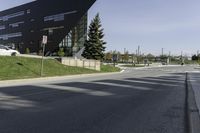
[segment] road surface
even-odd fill
[[[186,66],[184,67],[177,67],[155,68],[134,70],[130,68],[119,74],[114,74],[103,76],[91,76],[76,78],[65,80],[28,83],[29,84],[24,83],[17,85],[12,85],[12,84],[0,87],[0,133],[186,133],[186,123],[187,125],[185,110],[185,71],[195,71],[192,66]]]

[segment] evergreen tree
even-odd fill
[[[84,45],[85,47],[85,49],[82,55],[82,56],[88,59],[103,60],[103,59],[105,55],[104,54],[106,46],[105,48],[106,41],[105,43],[103,39],[104,35],[103,31],[104,29],[102,27],[99,15],[98,13],[92,21],[89,27],[88,37],[88,41],[87,39]]]
[[[194,61],[198,60],[198,56],[197,55],[193,55],[192,58],[193,62]]]

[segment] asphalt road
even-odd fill
[[[188,67],[177,67],[155,68],[135,70],[130,68],[123,72],[125,73],[102,76],[90,76],[70,79],[66,80],[37,82],[27,84],[25,83],[16,86],[11,84],[3,87],[0,86],[0,133],[186,133],[185,98],[185,71],[195,71],[192,66]]]
[[[189,86],[193,89],[194,95],[196,101],[196,105],[199,111],[197,112],[200,113],[199,110],[200,112],[200,83],[199,85],[200,81],[200,73],[189,73],[188,76],[189,82]],[[199,115],[200,117],[200,114]]]

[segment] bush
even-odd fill
[[[64,57],[65,55],[64,48],[60,48],[58,52],[58,56],[60,57]]]
[[[121,69],[117,67],[115,67],[111,65],[103,65],[102,63],[101,68],[101,72],[119,72]]]
[[[20,52],[18,47],[17,49],[16,47],[16,51]]]
[[[39,50],[38,54],[39,56],[43,56],[43,50]]]
[[[31,49],[27,48],[26,47],[25,54],[30,54],[30,50]]]

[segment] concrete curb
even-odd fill
[[[10,80],[6,80],[0,81],[0,87],[14,86],[17,85],[26,85],[31,84],[40,83],[48,81],[54,81],[63,80],[72,79],[81,78],[88,77],[99,76],[112,75],[116,74],[120,74],[123,72],[112,72],[108,73],[98,73],[86,74],[72,75],[62,76],[46,77],[36,78],[22,79]]]
[[[199,133],[200,131],[200,117],[198,108],[196,102],[194,93],[191,83],[190,84],[188,73],[186,73],[186,112],[188,124],[187,125],[187,129],[188,133]]]
[[[129,68],[137,70],[148,69],[155,68],[159,68],[172,67],[180,67],[180,65],[163,65],[153,66],[149,65],[151,66],[137,67],[126,67],[118,66],[119,68],[124,69],[129,69]]]

